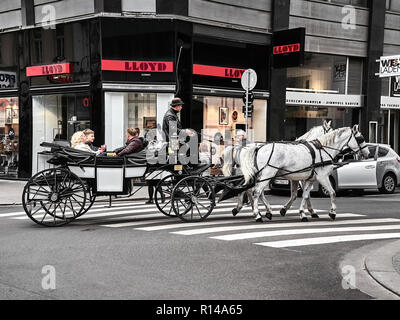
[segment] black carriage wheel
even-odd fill
[[[177,183],[173,190],[172,197],[172,204],[175,214],[182,220],[186,222],[197,222],[205,220],[211,213],[215,206],[215,194],[213,189],[207,179],[199,176],[191,176],[183,179]]]
[[[85,207],[87,194],[85,185],[80,178],[68,170],[60,168],[43,170],[31,178],[25,186],[23,191],[22,202],[23,207],[28,217],[36,223],[45,226],[60,226],[68,224],[79,216]]]
[[[171,202],[173,189],[177,181],[178,181],[175,175],[169,175],[158,182],[155,191],[155,203],[160,212],[167,216],[172,217],[170,216],[175,216],[175,212],[173,210],[172,204]]]
[[[91,185],[87,183],[85,183],[86,189],[86,199],[85,206],[81,213],[77,216],[77,218],[88,212],[93,205],[96,199],[96,195],[93,194],[93,189]]]

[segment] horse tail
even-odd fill
[[[223,150],[222,154],[223,164],[222,171],[225,177],[226,176],[231,176],[232,174],[234,162],[233,155],[234,146],[228,146]]]
[[[256,151],[258,147],[257,146],[253,146],[248,149],[244,150],[243,151],[240,155],[241,170],[244,176],[246,185],[256,174],[257,170],[255,166],[255,161]]]

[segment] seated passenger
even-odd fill
[[[93,151],[86,143],[86,136],[84,132],[82,131],[76,131],[71,138],[71,147],[75,149],[87,152],[94,153],[97,155],[100,155],[105,150],[101,149],[97,150],[99,151]]]
[[[129,128],[127,129],[126,138],[126,146],[115,150],[113,155],[121,157],[122,156],[127,155],[138,152],[142,150],[143,150],[143,144],[139,138],[137,130],[134,128]]]
[[[105,149],[105,145],[103,145],[99,148],[95,147],[93,144],[93,143],[95,139],[95,134],[93,130],[89,129],[86,129],[82,132],[84,133],[86,137],[86,141],[85,144],[87,144],[93,152],[97,152],[99,149],[103,149],[103,152]]]

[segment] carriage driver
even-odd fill
[[[170,123],[172,122],[176,122],[177,132],[178,137],[181,130],[185,130],[188,135],[193,135],[192,131],[188,129],[182,129],[182,125],[178,117],[178,113],[180,113],[183,107],[184,103],[180,98],[177,97],[172,99],[169,110],[165,113],[163,120],[162,130],[168,143],[170,140],[169,133],[170,135]]]

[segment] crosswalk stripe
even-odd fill
[[[400,202],[400,199],[390,199],[374,198],[366,198],[368,199],[364,199],[362,200],[377,202]]]
[[[179,228],[196,227],[202,227],[207,225],[218,224],[228,224],[232,223],[239,222],[245,223],[250,221],[241,219],[240,221],[229,219],[227,220],[221,221],[217,223],[209,223],[205,222],[195,223],[179,223],[159,226],[143,227],[139,228],[135,228],[136,230],[149,231],[157,231],[171,229]],[[275,219],[272,221],[284,221],[296,219],[300,219],[297,217],[286,217],[279,219]],[[252,226],[261,226],[258,224],[256,225],[252,224],[242,227],[248,227],[250,230]],[[197,229],[193,230],[187,230],[194,232],[198,231],[200,235],[202,229]],[[248,214],[247,216],[251,217],[253,214]],[[173,233],[182,234],[179,232],[171,232]],[[276,225],[275,224],[271,224],[271,227]],[[252,219],[250,223],[254,223]],[[298,222],[294,224],[298,226]],[[264,224],[268,226],[268,223]],[[276,224],[277,227],[280,224]],[[186,231],[180,231],[183,233]],[[326,224],[331,224],[331,222]],[[209,221],[210,219],[205,220]],[[244,217],[244,215],[241,216]],[[228,228],[230,227],[225,227]]]
[[[151,210],[152,213],[148,214],[138,214],[141,212],[135,211],[128,211],[123,213],[119,212],[106,214],[107,213],[101,214],[90,215],[90,214],[79,217],[76,221],[81,221],[88,220],[92,218],[106,217],[112,217],[117,215],[128,214],[132,214],[133,216],[129,218],[138,219],[158,217],[163,215],[162,213],[155,210]],[[213,218],[220,217],[232,216],[230,212],[225,212],[225,209],[214,209],[213,213],[217,212],[224,212],[226,213],[220,214],[213,214],[211,215]],[[250,208],[240,213],[241,217],[251,217],[254,215],[250,212]],[[17,217],[11,218],[17,220],[25,220],[30,218],[26,216],[24,217]],[[177,217],[172,216],[171,219],[177,219]],[[37,219],[40,215],[36,215]],[[121,217],[126,219],[126,216]]]
[[[142,225],[150,225],[154,224],[163,223],[171,221],[169,218],[166,217],[161,219],[157,219],[142,221],[134,221],[121,223],[107,224],[100,225],[101,227],[114,228],[118,228],[135,226]]]
[[[198,226],[198,227],[210,225],[229,224],[243,223],[243,220],[226,220],[210,221],[206,220],[208,221],[189,223],[177,223],[158,226],[150,227],[146,227],[134,228],[135,230],[150,231],[156,231],[180,228],[193,227]]]
[[[24,212],[14,212],[12,213],[8,213],[0,214],[0,218],[6,217],[21,216],[26,215],[26,213]]]
[[[108,217],[127,214],[138,214],[150,212],[153,212],[153,214],[163,214],[159,212],[157,208],[149,208],[147,209],[137,209],[117,211],[108,212],[100,213],[93,213],[90,211],[79,218],[80,220],[96,218],[103,217]],[[224,212],[231,213],[226,209],[228,208],[217,206],[213,211],[213,213],[220,212]],[[249,212],[251,211],[251,207],[247,207],[243,208],[240,214],[242,214],[242,212]],[[12,219],[21,220],[29,219],[26,215],[21,217],[16,217]],[[297,210],[288,210],[288,214],[292,213],[296,213],[299,211]],[[322,212],[325,210],[315,210],[315,212]],[[204,209],[201,209],[200,212],[205,212]],[[148,215],[141,215],[143,218],[144,216],[148,217]]]
[[[316,228],[298,229],[271,231],[256,232],[226,235],[211,237],[213,239],[229,241],[249,239],[265,237],[283,236],[290,235],[306,234],[321,233],[344,232],[367,231],[389,230],[400,229],[400,224],[395,225],[370,226],[356,227],[329,228]]]
[[[368,240],[387,239],[400,238],[400,233],[378,233],[374,234],[365,234],[347,235],[324,237],[307,238],[287,240],[275,241],[267,242],[255,243],[256,245],[269,247],[280,248],[302,246],[315,245],[324,244],[344,242],[350,242],[355,241]]]
[[[213,233],[244,230],[259,229],[281,228],[292,227],[298,227],[302,222],[296,222],[294,223],[287,223],[269,224],[255,225],[253,224],[249,225],[237,226],[215,227],[209,228],[195,229],[180,231],[172,232],[173,234],[186,235],[195,235]],[[400,219],[390,218],[385,218],[381,219],[367,219],[353,220],[321,222],[318,221],[307,224],[302,223],[302,227],[311,227],[327,225],[335,225],[358,224],[383,223],[400,222]]]
[[[92,206],[92,207],[87,214],[93,214],[97,212],[104,212],[102,211],[111,212],[117,212],[122,207],[132,207],[132,210],[136,210],[136,211],[142,208],[145,208],[146,210],[150,210],[149,206],[155,211],[159,211],[155,205],[136,205],[135,203],[131,203],[129,204],[120,205],[116,206],[113,206],[109,208],[104,206],[105,205],[96,206]],[[21,216],[26,214],[25,211],[18,211],[20,212],[0,213],[0,218],[2,217],[17,216],[21,215]],[[216,208],[228,207],[232,207],[232,209],[236,206],[236,202],[227,202],[223,203],[217,203]],[[270,206],[274,209],[279,209],[283,206],[281,205],[272,205]],[[98,209],[92,209],[96,207],[100,208]],[[293,212],[296,212],[299,210],[293,210]],[[248,207],[245,207],[241,210],[243,210]],[[127,210],[123,211],[120,212],[127,212]],[[290,209],[288,213],[292,212]],[[131,211],[130,209],[129,212]]]

